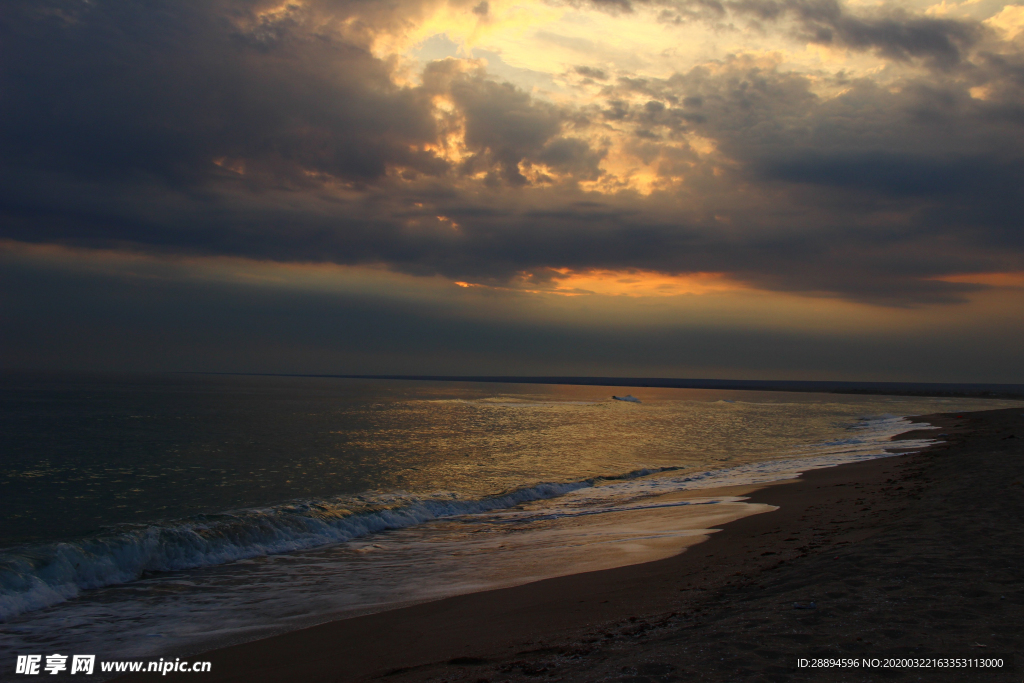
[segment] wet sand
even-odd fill
[[[941,427],[947,442],[923,452],[811,471],[799,479],[753,490],[722,490],[779,509],[730,522],[708,540],[666,560],[545,580],[521,586],[466,595],[326,624],[192,657],[213,662],[212,674],[125,677],[119,680],[286,681],[488,681],[768,681],[831,680],[1020,681],[1019,670],[815,670],[797,668],[798,658],[975,657],[1022,657],[1024,618],[1024,408],[920,418]]]

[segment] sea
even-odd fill
[[[253,376],[5,374],[0,385],[0,653],[0,679],[12,675],[16,653],[95,654],[99,660],[181,656],[333,620],[455,595],[667,557],[704,538],[730,519],[771,510],[718,488],[794,478],[806,470],[892,455],[892,436],[912,428],[906,416],[1024,405],[1018,401],[717,390]],[[899,443],[900,448],[920,449],[944,436],[937,429],[931,438]],[[640,402],[614,400],[627,392]]]

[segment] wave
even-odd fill
[[[617,496],[616,486],[600,486],[672,471],[687,470],[682,478],[646,478],[639,489],[622,495],[645,497],[659,492],[776,479],[782,471],[797,473],[805,466],[826,466],[848,460],[881,455],[890,435],[906,430],[910,423],[894,415],[874,419],[864,418],[851,428],[859,432],[858,436],[795,448],[802,457],[794,461],[772,459],[720,470],[693,472],[691,467],[644,468],[623,474],[575,481],[542,483],[478,499],[465,499],[448,492],[422,496],[370,493],[360,496],[300,502],[142,525],[125,525],[106,533],[74,541],[47,543],[0,550],[0,622],[77,597],[82,591],[131,582],[150,572],[185,570],[341,543],[383,531],[410,527],[438,519],[513,508],[523,503],[554,498],[593,486],[597,497]],[[810,454],[819,455],[821,462],[811,463]],[[903,449],[913,442],[901,442]]]
[[[352,511],[354,498],[297,503],[196,517],[178,521],[136,526],[76,541],[42,544],[0,551],[0,621],[71,599],[82,591],[135,581],[148,572],[184,570],[345,542],[377,532],[408,527],[443,518],[510,508],[532,501],[548,499],[609,481],[632,479],[680,468],[666,467],[631,471],[626,474],[559,483],[543,483],[480,499],[459,499],[451,493],[424,497],[393,495],[375,497],[387,502]]]

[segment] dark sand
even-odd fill
[[[812,471],[795,481],[765,487],[750,494],[750,501],[780,506],[777,510],[740,519],[676,557],[650,563],[547,580],[518,587],[473,594],[323,625],[192,657],[213,662],[212,674],[125,677],[119,680],[269,681],[466,681],[472,683],[511,681],[777,681],[824,680],[1023,681],[1024,611],[1024,408],[921,418],[942,427],[948,441],[925,452]],[[992,657],[1016,658],[1016,668],[1001,670],[814,670],[797,668],[797,658]]]

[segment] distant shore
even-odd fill
[[[1024,399],[1024,384],[888,382],[820,381],[691,379],[675,378],[595,377],[553,376],[413,375],[309,374],[196,372],[191,374],[354,379],[538,384],[625,387],[806,392],[934,397]]]
[[[322,625],[193,657],[214,663],[202,681],[382,681],[406,683],[430,680],[503,681],[662,681],[685,680],[738,681],[919,679],[922,671],[813,670],[797,667],[798,660],[819,657],[1001,657],[1020,660],[1024,641],[1024,570],[1019,561],[1024,549],[1020,528],[1024,510],[1024,408],[914,417],[942,428],[944,442],[918,454],[899,455],[808,472],[799,479],[744,492],[751,501],[779,507],[729,523],[707,541],[669,559],[461,596]],[[928,670],[922,679],[931,681],[1018,681],[1009,670]],[[905,438],[936,435],[930,431],[900,435]],[[198,680],[172,674],[159,680]],[[154,675],[121,680],[158,680]]]

